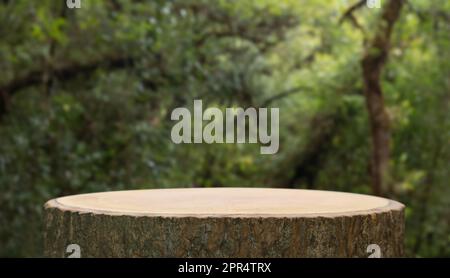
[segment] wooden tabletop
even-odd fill
[[[307,217],[366,214],[394,209],[401,209],[404,205],[388,199],[366,195],[339,192],[292,189],[246,188],[181,188],[179,189],[159,189],[119,191],[75,195],[53,199],[46,204],[46,208],[57,208],[62,210],[75,211],[86,213],[120,215],[139,215],[176,217],[294,217],[298,216]]]

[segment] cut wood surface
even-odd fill
[[[109,192],[68,196],[51,200],[46,204],[45,243],[46,257],[67,257],[66,247],[71,244],[79,244],[81,257],[368,257],[372,251],[368,246],[378,246],[382,258],[403,256],[404,206],[396,201],[365,195],[338,192],[290,189],[237,188],[194,188],[190,189],[159,189]]]

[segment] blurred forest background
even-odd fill
[[[365,1],[349,0],[81,0],[81,9],[68,9],[65,0],[0,0],[0,256],[41,256],[43,204],[49,199],[63,195],[100,191],[146,188],[233,186],[302,188],[343,191],[381,195],[403,202],[406,206],[407,256],[416,257],[450,256],[450,89],[450,1],[409,0],[381,0],[381,8],[368,8]],[[170,138],[172,109],[180,106],[191,107],[194,99],[203,99],[204,106],[233,107],[280,107],[280,149],[277,155],[260,155],[258,144],[173,144]]]

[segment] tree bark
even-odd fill
[[[371,174],[373,194],[380,196],[384,194],[387,189],[387,181],[389,174],[390,140],[391,142],[390,120],[385,106],[382,89],[380,82],[381,73],[387,59],[389,51],[391,34],[394,26],[399,17],[404,0],[390,0],[384,6],[378,26],[375,35],[372,40],[368,42],[361,64],[362,64],[365,95],[368,112],[372,138],[372,151]]]
[[[132,213],[128,210],[117,210],[84,208],[64,204],[61,198],[49,201],[46,205],[45,230],[45,256],[50,257],[67,257],[67,245],[76,244],[80,246],[81,257],[272,257],[369,257],[372,252],[371,245],[378,244],[381,257],[403,257],[404,216],[402,204],[394,201],[364,195],[306,190],[278,189],[247,189],[214,188],[216,189],[201,189],[164,190],[175,194],[173,200],[161,200],[166,204],[172,204],[171,208],[180,204],[184,211],[189,211],[189,206],[180,201],[179,192],[203,192],[207,190],[220,193],[212,197],[211,204],[221,204],[221,198],[226,198],[225,204],[233,204],[237,207],[245,206],[244,210],[233,215],[226,212],[214,212],[178,214],[161,214],[161,208],[157,208],[158,213],[151,213],[152,209],[146,208],[146,213]],[[336,200],[335,204],[327,204],[327,208],[338,203],[352,202],[352,198],[361,198],[363,203],[382,200],[386,200],[385,204],[371,209],[329,213],[322,211],[314,213],[315,206],[311,207],[311,213],[286,213],[281,208],[284,202],[281,198],[278,208],[271,199],[264,199],[268,196],[275,198],[279,193],[291,195],[298,199],[295,194],[306,194],[307,199],[318,197],[316,207],[320,209],[320,200]],[[266,206],[255,203],[263,213],[255,215],[247,206],[259,201],[247,193],[254,193],[259,198],[263,198]],[[190,193],[192,206],[206,201]],[[100,203],[106,203],[102,195],[86,194]],[[238,190],[239,198],[227,199],[230,190]],[[288,197],[281,197],[286,199],[287,208],[296,207]],[[145,190],[151,193],[139,193],[140,198],[146,194],[153,194],[154,190]],[[299,203],[302,208],[309,202],[305,199]],[[270,214],[264,212],[266,208],[275,211]],[[112,204],[120,204],[119,200],[113,200]],[[259,192],[263,192],[266,197],[258,196]],[[218,208],[211,206],[211,212]],[[339,199],[343,196],[350,199]],[[129,204],[136,204],[137,200]],[[148,203],[153,203],[149,198]]]

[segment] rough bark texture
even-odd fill
[[[81,249],[81,257],[369,257],[367,247],[371,244],[379,244],[382,257],[403,257],[404,216],[402,204],[392,201],[385,207],[364,212],[297,217],[170,217],[115,215],[100,213],[89,213],[60,208],[51,201],[46,206],[45,231],[45,256],[50,257],[67,257],[66,248],[69,244],[78,244]]]

